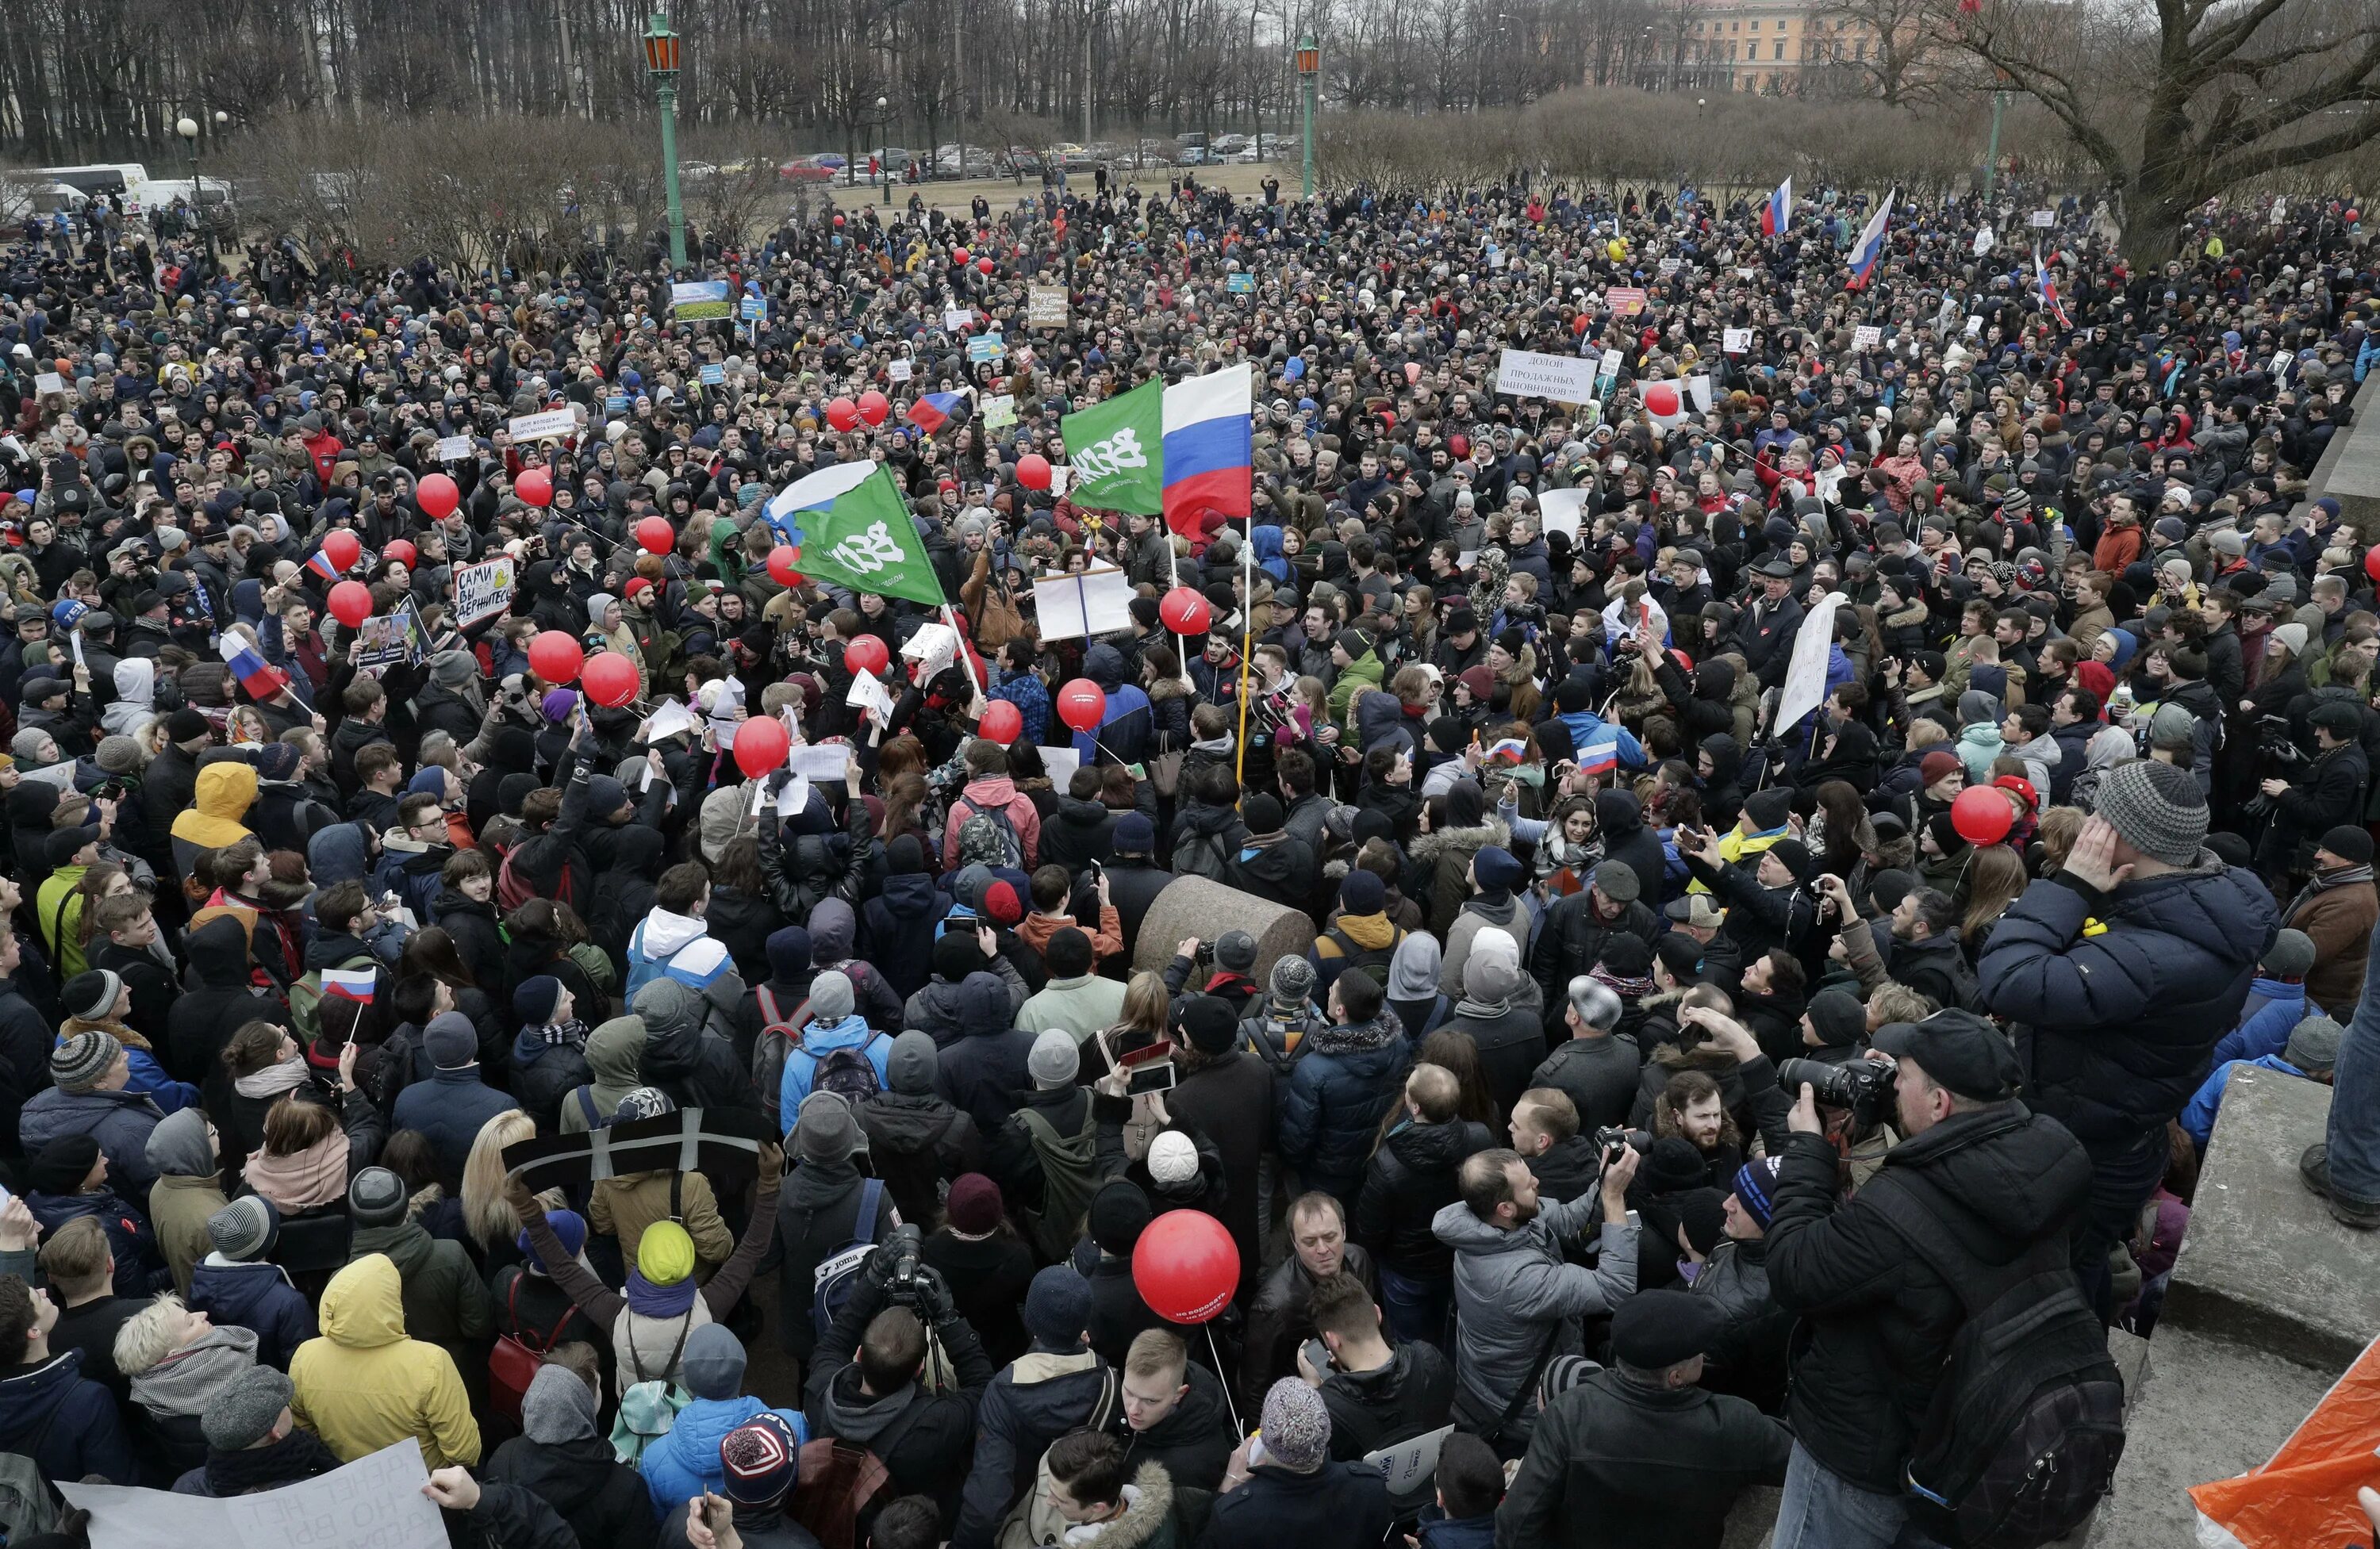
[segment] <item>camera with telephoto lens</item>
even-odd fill
[[[1778,1062],[1777,1083],[1790,1095],[1798,1095],[1799,1087],[1808,1084],[1819,1104],[1847,1110],[1863,1130],[1882,1120],[1889,1109],[1895,1066],[1864,1059],[1835,1063],[1796,1058]]]
[[[1597,1151],[1609,1159],[1623,1145],[1634,1148],[1640,1155],[1649,1150],[1654,1138],[1648,1131],[1619,1126],[1607,1126],[1597,1129],[1594,1139]]]
[[[2286,715],[2269,714],[2257,717],[2256,767],[2258,779],[2293,779],[2310,760],[2293,738],[2289,719]],[[2258,791],[2242,804],[2242,814],[2252,818],[2268,815],[2274,810],[2276,799]]]
[[[889,1235],[880,1251],[885,1260],[883,1282],[889,1300],[917,1309],[921,1301],[922,1234],[917,1223],[905,1223]]]

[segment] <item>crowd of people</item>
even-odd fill
[[[218,266],[130,219],[19,234],[0,288],[0,1476],[231,1495],[284,1487],[411,1440],[456,1542],[528,1549],[1011,1549],[1710,1547],[1746,1487],[1782,1484],[1777,1549],[1952,1543],[1997,1476],[1944,1482],[1945,1430],[1977,1461],[1978,1332],[2030,1317],[2024,1370],[2098,1415],[2106,1326],[2150,1333],[2236,1062],[2339,1088],[2305,1180],[2349,1228],[2380,1226],[2380,1007],[2369,1007],[2380,626],[2363,534],[2305,484],[2380,349],[2370,246],[2348,202],[2205,211],[2162,267],[2131,263],[2071,198],[2021,247],[2022,213],[1970,196],[1900,203],[1868,255],[1868,198],[1825,190],[1764,236],[1761,202],[1670,189],[1588,192],[1527,180],[1441,195],[1043,192],[1002,212],[821,211],[747,249],[694,246],[761,316],[680,321],[654,244],[592,248],[565,272],[476,274],[262,243]],[[1137,384],[1250,365],[1250,490],[1151,514],[1093,510],[1032,466],[1066,463],[1063,418]],[[768,501],[805,475],[864,459],[897,481],[947,606],[858,591],[790,569]],[[1198,1325],[1154,1310],[1160,1220],[1211,1215],[1237,1253],[1225,1306]],[[1125,627],[1043,638],[1035,579],[1113,567],[1134,590]],[[1599,361],[1595,402],[1498,391],[1506,348]],[[633,664],[632,695],[537,672],[552,635]],[[2079,1424],[2055,1444],[2069,1512],[2106,1487],[2104,1437]],[[11,1542],[80,1544],[88,1523],[31,1485]],[[583,1181],[532,1189],[523,1144],[583,1136]],[[747,776],[735,729],[771,720],[801,765]],[[1189,935],[1166,891],[1187,877],[1237,890]],[[511,589],[468,613],[457,573],[503,558]],[[1066,287],[1067,326],[1027,326],[1031,287]],[[873,392],[892,412],[840,429],[832,403]],[[559,408],[570,433],[516,441],[514,419]],[[608,1150],[686,1125],[697,1152]],[[1102,691],[1090,731],[1061,691],[1083,678]],[[346,582],[369,589],[362,625],[331,617]]]

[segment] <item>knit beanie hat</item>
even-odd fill
[[[1765,1230],[1772,1221],[1782,1162],[1781,1156],[1766,1156],[1746,1163],[1735,1174],[1732,1191],[1745,1213]]]
[[[723,1472],[722,1494],[738,1506],[761,1507],[782,1499],[795,1487],[800,1440],[782,1415],[765,1410],[722,1438],[719,1450]]]
[[[834,1092],[813,1092],[803,1098],[796,1111],[794,1137],[797,1156],[806,1162],[837,1163],[847,1160],[860,1145],[860,1132],[848,1100]]]
[[[1299,1473],[1314,1473],[1328,1458],[1331,1427],[1329,1413],[1318,1393],[1298,1377],[1278,1379],[1266,1393],[1261,1412],[1262,1442],[1268,1461]]]
[[[636,1255],[636,1268],[647,1282],[662,1287],[677,1285],[694,1272],[697,1258],[692,1239],[683,1225],[666,1219],[649,1224],[639,1240]]]
[[[60,999],[68,1017],[84,1021],[100,1021],[110,1017],[122,988],[122,978],[113,971],[93,969],[76,975],[65,984]]]
[[[1302,955],[1287,955],[1276,961],[1269,976],[1269,995],[1275,1007],[1293,1010],[1306,1004],[1311,998],[1318,976],[1311,962]]]
[[[1378,914],[1384,909],[1386,896],[1385,884],[1378,875],[1357,866],[1348,872],[1342,885],[1341,901],[1344,914],[1360,916]]]
[[[1920,761],[1921,781],[1924,786],[1929,787],[1945,777],[1962,768],[1962,765],[1957,755],[1945,751],[1937,751],[1925,754]]]
[[[406,1217],[409,1197],[405,1183],[393,1170],[374,1166],[356,1175],[348,1190],[349,1213],[355,1227],[365,1228],[395,1225]]]
[[[1103,1253],[1118,1257],[1128,1257],[1154,1215],[1146,1192],[1127,1179],[1117,1178],[1103,1185],[1093,1197],[1087,1210],[1087,1235]]]
[[[1253,970],[1258,955],[1258,944],[1255,937],[1245,930],[1232,929],[1224,932],[1216,941],[1214,947],[1214,960],[1218,968],[1245,975]]]
[[[49,1054],[49,1068],[54,1084],[63,1092],[77,1093],[92,1090],[104,1078],[124,1048],[120,1042],[109,1033],[95,1029],[61,1039]]]
[[[1196,1144],[1187,1133],[1169,1130],[1159,1132],[1151,1141],[1145,1163],[1152,1181],[1161,1188],[1180,1189],[1198,1181],[1201,1173],[1200,1159]]]
[[[740,1394],[747,1361],[747,1350],[735,1335],[723,1325],[712,1322],[692,1331],[685,1348],[681,1369],[684,1386],[696,1399],[732,1399]]]
[[[251,1365],[217,1390],[205,1403],[200,1418],[200,1431],[209,1448],[221,1452],[240,1451],[262,1442],[291,1403],[295,1389],[286,1374],[267,1365]]]
[[[2289,1034],[2283,1058],[2290,1064],[2310,1075],[2320,1075],[2332,1071],[2338,1059],[2344,1031],[2335,1020],[2325,1016],[2310,1016],[2299,1022]]]
[[[631,1123],[663,1116],[675,1110],[675,1101],[667,1094],[652,1087],[638,1087],[626,1092],[615,1108],[612,1120],[614,1124]]]
[[[516,1017],[525,1026],[541,1026],[552,1022],[564,987],[558,978],[551,975],[536,975],[523,981],[515,993],[513,1003]]]
[[[2274,941],[2264,952],[2259,966],[2265,976],[2285,980],[2301,978],[2313,967],[2317,954],[2315,946],[2310,937],[2299,930],[2285,928],[2277,933]]]
[[[810,988],[810,1008],[814,1021],[825,1024],[838,1023],[852,1014],[856,1002],[851,977],[841,970],[827,970],[817,974]]]
[[[944,1206],[949,1225],[955,1230],[978,1238],[995,1230],[1005,1214],[998,1185],[981,1173],[965,1173],[953,1180]]]
[[[1040,1033],[1032,1046],[1027,1058],[1028,1071],[1038,1088],[1046,1090],[1060,1088],[1074,1083],[1079,1070],[1080,1055],[1078,1043],[1071,1033],[1057,1028]]]
[[[33,1192],[62,1196],[79,1193],[103,1154],[98,1141],[90,1134],[65,1134],[48,1141],[28,1160],[23,1182]]]
[[[2208,820],[2207,803],[2192,773],[2175,766],[2148,759],[2118,766],[2103,773],[2096,810],[2124,841],[2147,858],[2178,867],[2190,865],[2205,841]]]
[[[1067,1263],[1044,1267],[1033,1278],[1024,1305],[1023,1320],[1029,1334],[1039,1342],[1066,1351],[1078,1349],[1089,1321],[1091,1301],[1088,1281]]]
[[[2374,853],[2374,843],[2372,836],[2366,829],[2355,825],[2340,825],[2325,832],[2319,841],[2319,846],[2352,865],[2370,865]]]
[[[1488,892],[1508,891],[1520,881],[1524,874],[1522,864],[1504,848],[1489,845],[1477,851],[1471,865],[1479,889]]]
[[[140,759],[140,744],[128,735],[115,734],[103,737],[96,745],[94,760],[103,771],[113,774],[127,774],[138,767]],[[268,746],[286,746],[276,744]]]
[[[1809,1000],[1805,1015],[1825,1047],[1850,1047],[1865,1033],[1865,1009],[1856,996],[1845,989],[1836,988],[1823,991]]]
[[[207,1217],[206,1228],[214,1251],[232,1262],[253,1262],[269,1251],[278,1231],[278,1214],[269,1201],[259,1195],[244,1195]]]
[[[569,1259],[577,1259],[583,1251],[588,1233],[587,1222],[577,1212],[566,1209],[546,1211],[546,1224]],[[541,1276],[548,1274],[531,1241],[525,1227],[516,1236],[516,1242],[529,1273]]]
[[[1206,1056],[1219,1057],[1229,1051],[1237,1036],[1239,1023],[1228,1002],[1215,996],[1198,995],[1185,998],[1175,1016],[1177,1035]]]
[[[422,1045],[433,1066],[442,1069],[461,1069],[476,1063],[479,1051],[477,1030],[468,1017],[458,1011],[447,1011],[435,1016],[423,1031]]]

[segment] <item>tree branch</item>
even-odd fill
[[[2380,103],[2380,82],[2371,79],[2380,72],[2380,32],[2373,40],[2357,58],[2314,86],[2289,93],[2263,114],[2241,115],[2227,113],[2215,116],[2202,139],[2201,153],[2209,162],[2282,132],[2290,126],[2334,107],[2354,103]],[[2226,103],[2236,104],[2237,93],[2229,93]],[[2288,161],[2277,165],[2303,164],[2301,161]]]
[[[2284,145],[2271,145],[2225,163],[2210,163],[2205,186],[2215,190],[2286,168],[2305,165],[2358,149],[2380,138],[2380,113],[2367,112],[2355,125],[2333,134]],[[2380,91],[2365,96],[2366,103],[2380,103]]]

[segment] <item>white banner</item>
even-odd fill
[[[454,572],[455,598],[454,622],[458,628],[467,628],[488,618],[499,616],[509,608],[515,590],[514,561],[508,554],[480,563],[456,567]]]
[[[2054,211],[2049,209],[2036,209],[2031,212],[2029,219],[2030,225],[2035,229],[2049,229],[2055,226],[2056,219]]]
[[[1502,351],[1497,374],[1496,392],[1512,396],[1543,398],[1564,403],[1579,403],[1595,397],[1593,363],[1577,357],[1507,348]]]
[[[90,1539],[98,1549],[187,1549],[195,1543],[225,1549],[445,1549],[448,1543],[440,1508],[421,1492],[428,1479],[419,1441],[408,1437],[326,1474],[279,1485],[260,1493],[219,1498],[159,1490],[59,1482],[57,1488],[68,1504],[91,1512]]]
[[[577,433],[576,413],[569,406],[533,414],[513,417],[508,423],[509,433],[516,442],[571,437]]]
[[[1876,347],[1881,340],[1881,331],[1878,325],[1861,325],[1854,328],[1852,342],[1854,350],[1864,350]]]
[[[443,462],[468,461],[473,457],[473,441],[468,435],[455,435],[440,439],[435,444],[433,454],[437,460]]]
[[[1723,330],[1723,354],[1744,354],[1749,352],[1753,340],[1753,329],[1730,327]]]
[[[1808,611],[1799,628],[1772,728],[1773,733],[1781,736],[1825,700],[1826,680],[1836,611],[1845,599],[1841,593],[1830,593]]]

